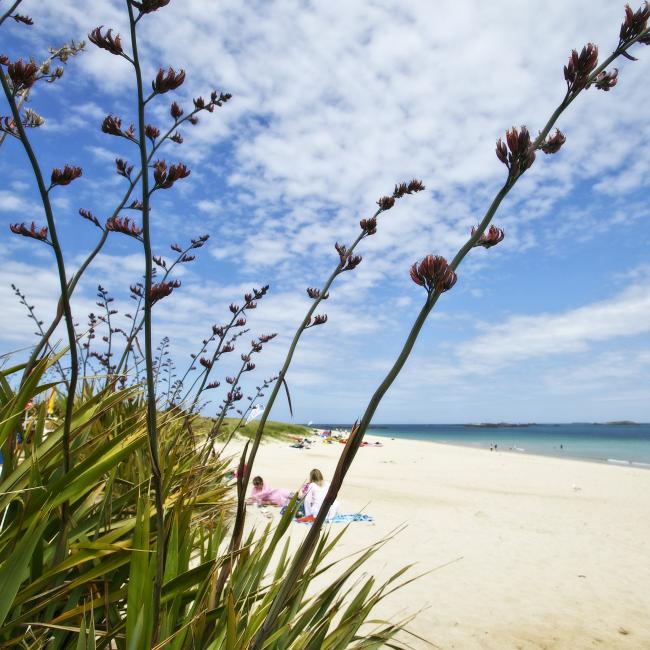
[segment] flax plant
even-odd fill
[[[33,222],[30,229],[24,223],[11,225],[12,232],[35,239],[52,247],[56,263],[68,341],[68,351],[70,358],[70,370],[63,431],[63,472],[67,473],[71,467],[70,432],[78,376],[78,360],[76,336],[69,297],[70,297],[62,248],[59,239],[50,197],[51,192],[58,186],[67,186],[82,175],[81,168],[67,165],[62,169],[55,168],[51,174],[50,184],[47,185],[36,155],[26,132],[24,120],[19,111],[17,99],[20,92],[33,86],[38,78],[38,68],[32,62],[25,64],[22,60],[12,63],[6,62],[6,74],[0,65],[0,81],[13,118],[12,130],[20,142],[29,160],[37,185],[48,227],[36,229]],[[3,476],[7,476],[12,470],[14,461],[15,438],[11,436],[3,469]],[[62,520],[64,533],[61,538],[60,549],[61,554],[65,554],[66,540],[65,532],[68,526],[68,501],[61,503]]]
[[[547,154],[557,154],[567,138],[558,130],[548,137],[560,116],[581,93],[593,86],[607,92],[617,84],[618,70],[606,70],[619,57],[635,60],[627,51],[637,42],[650,45],[650,30],[647,26],[650,15],[650,5],[646,2],[636,13],[626,6],[625,19],[620,29],[618,46],[602,63],[598,66],[598,48],[590,42],[579,52],[573,51],[563,72],[568,87],[563,98],[535,139],[531,139],[526,126],[518,130],[514,127],[506,133],[506,144],[499,138],[496,147],[496,156],[508,169],[506,181],[496,194],[478,226],[472,229],[471,235],[449,264],[442,256],[428,255],[420,262],[413,265],[410,270],[411,279],[426,290],[426,299],[412,326],[398,357],[379,386],[373,394],[360,420],[354,424],[340,457],[329,488],[321,508],[306,537],[294,557],[288,579],[281,588],[251,648],[257,650],[262,648],[293,588],[293,583],[302,573],[310,558],[330,508],[334,502],[379,404],[399,374],[410,355],[425,322],[441,295],[453,287],[457,279],[456,270],[472,249],[479,246],[490,248],[504,240],[504,231],[490,224],[500,205],[521,177],[532,165],[539,150]]]
[[[41,195],[47,226],[21,223],[10,225],[13,232],[53,248],[61,292],[53,321],[44,329],[23,294],[15,290],[39,329],[39,340],[26,363],[0,370],[0,448],[9,449],[0,481],[0,639],[2,647],[67,648],[111,648],[293,650],[385,647],[407,622],[379,623],[368,634],[360,631],[375,606],[400,585],[406,567],[378,586],[372,576],[351,587],[351,578],[387,539],[359,552],[316,596],[309,596],[312,582],[324,573],[330,577],[337,564],[328,558],[341,537],[321,530],[378,406],[407,361],[427,318],[442,294],[454,287],[459,266],[474,247],[492,248],[503,240],[505,232],[491,223],[501,203],[534,161],[537,151],[554,155],[567,139],[554,125],[579,94],[592,87],[609,92],[616,84],[619,72],[608,67],[619,57],[633,59],[628,50],[637,42],[650,44],[650,5],[646,2],[636,13],[627,6],[616,49],[600,66],[594,44],[573,52],[563,71],[568,91],[534,140],[525,127],[509,129],[505,142],[497,141],[496,156],[507,168],[507,177],[482,218],[450,263],[440,256],[428,255],[410,268],[411,279],[427,293],[397,359],[369,401],[343,449],[322,508],[296,553],[290,553],[288,536],[298,503],[295,497],[276,526],[245,534],[245,494],[277,394],[284,388],[291,406],[286,376],[304,331],[327,322],[327,314],[317,312],[339,276],[362,263],[356,248],[379,227],[380,216],[404,196],[424,190],[421,180],[399,183],[370,216],[360,221],[360,233],[349,246],[336,243],[337,264],[321,288],[306,289],[312,303],[294,334],[278,376],[265,380],[226,436],[220,453],[214,449],[228,415],[243,398],[243,378],[255,369],[254,357],[276,334],[255,338],[234,376],[224,378],[229,387],[201,445],[196,443],[191,430],[206,391],[220,386],[212,376],[217,363],[247,331],[246,316],[268,292],[268,284],[245,295],[242,304],[230,304],[230,322],[213,326],[185,372],[172,384],[172,366],[168,365],[165,399],[155,391],[167,358],[169,339],[163,339],[155,359],[152,332],[153,307],[181,286],[171,275],[177,266],[194,260],[192,251],[206,244],[205,234],[183,247],[173,244],[176,259],[169,263],[152,251],[152,203],[156,192],[168,189],[191,173],[184,164],[156,159],[163,143],[182,144],[179,125],[197,123],[199,113],[213,112],[231,97],[214,91],[208,101],[198,96],[187,114],[174,100],[170,107],[171,125],[165,131],[146,121],[150,103],[182,86],[186,72],[160,69],[146,93],[138,37],[139,22],[169,4],[170,0],[125,0],[129,27],[129,52],[118,33],[98,27],[87,35],[93,45],[126,62],[134,71],[136,125],[122,126],[122,118],[109,114],[100,125],[104,135],[121,138],[137,149],[138,167],[118,157],[114,171],[126,180],[127,189],[106,222],[83,207],[79,215],[101,230],[99,241],[68,280],[49,192],[78,178],[82,169],[69,165],[53,171],[49,188],[25,131],[39,121],[20,107],[33,86],[49,74],[37,64],[0,56],[0,80],[12,114],[0,120],[0,131],[18,140],[26,152]],[[143,246],[144,280],[129,287],[137,305],[127,332],[114,324],[110,295],[99,285],[100,317],[90,314],[86,334],[76,333],[69,300],[83,276],[112,233],[123,234]],[[234,486],[223,451],[266,390],[271,390],[260,420],[240,456]],[[80,366],[85,379],[90,357],[106,369],[106,382],[85,381],[80,392],[76,388]],[[16,0],[0,17],[0,27],[8,18],[29,27],[32,18],[15,13],[22,0]],[[58,398],[46,376],[57,366],[62,373],[67,395]],[[50,339],[63,319],[68,337],[67,349],[57,353]],[[101,320],[107,326],[106,352],[90,350]],[[118,363],[112,364],[117,332],[125,339]],[[130,357],[137,376],[135,385],[127,385]],[[67,377],[60,360],[67,355],[71,366]],[[145,384],[138,380],[143,359]],[[16,449],[18,430],[24,439]],[[144,331],[143,350],[137,336]]]

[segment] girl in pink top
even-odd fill
[[[251,494],[247,501],[250,504],[263,505],[286,506],[292,495],[289,490],[283,489],[275,489],[265,486],[262,477],[256,476],[253,480],[253,486]]]

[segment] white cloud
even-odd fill
[[[411,294],[404,289],[409,265],[428,252],[454,255],[504,179],[504,170],[494,156],[494,142],[510,125],[527,123],[534,134],[564,94],[562,68],[571,49],[594,39],[604,52],[616,42],[623,7],[605,0],[545,1],[524,5],[516,0],[489,3],[412,0],[302,3],[295,0],[207,3],[203,0],[183,0],[140,21],[146,77],[168,64],[188,70],[188,80],[181,90],[186,108],[191,96],[216,87],[233,93],[233,100],[192,129],[183,129],[186,144],[175,155],[196,163],[189,180],[178,188],[183,201],[155,195],[156,235],[180,237],[198,227],[216,235],[205,248],[212,254],[209,280],[187,271],[182,288],[156,309],[160,333],[169,328],[185,354],[243,290],[239,277],[266,278],[279,287],[252,318],[258,327],[282,331],[268,361],[275,364],[306,304],[305,286],[318,286],[335,263],[334,241],[349,242],[358,234],[358,219],[373,212],[378,197],[389,192],[395,182],[420,176],[428,192],[404,199],[381,219],[379,232],[359,247],[364,260],[358,271],[338,279],[326,308],[329,325],[309,332],[309,353],[299,352],[294,376],[314,379],[330,364],[337,364],[338,392],[362,393],[388,363],[385,356],[364,365],[362,346],[387,328],[398,339],[405,328],[399,317],[415,310]],[[579,245],[625,224],[648,222],[644,203],[632,194],[647,186],[647,162],[637,153],[650,145],[650,123],[639,118],[640,108],[648,105],[647,52],[639,47],[640,63],[622,61],[619,85],[609,94],[591,90],[573,104],[560,123],[569,140],[558,156],[542,155],[504,203],[496,220],[508,230],[505,242],[494,251],[474,251],[463,277],[497,261],[569,240]],[[640,283],[610,300],[554,313],[552,302],[543,304],[546,314],[513,316],[460,347],[448,342],[443,359],[435,365],[421,352],[433,377],[446,377],[461,392],[474,371],[537,361],[553,354],[572,355],[646,330],[649,297]],[[48,117],[48,125],[58,128],[93,126],[111,110],[132,122],[132,71],[127,63],[89,45],[66,77],[81,86],[90,78],[96,85],[59,120]],[[117,28],[128,45],[124,6],[117,0],[98,3],[66,0],[33,5],[36,27],[25,36],[41,48],[43,40],[81,38],[97,24]],[[123,290],[141,274],[142,255],[111,241],[110,252],[98,258],[77,297],[78,314],[92,308],[94,287],[105,276]],[[27,266],[11,268],[12,277],[35,278],[33,293],[45,312],[53,310],[54,274]],[[100,216],[111,214],[106,195],[120,181],[112,172],[99,180],[85,174],[82,189]],[[97,138],[86,149],[100,163],[113,161],[116,142]],[[29,204],[12,191],[0,190],[0,211],[22,211]],[[458,294],[485,304],[487,289],[458,285]],[[152,107],[152,118],[162,126],[169,100],[166,96]],[[388,356],[394,340],[386,335],[374,347]],[[5,329],[24,331],[13,310]],[[47,103],[46,91],[37,90],[33,104]],[[24,192],[24,177],[6,186]],[[383,292],[388,285],[401,295],[387,298]],[[403,403],[418,404],[418,392]],[[187,205],[201,214],[188,215]]]
[[[486,327],[486,331],[471,341],[463,344],[458,356],[466,362],[489,368],[505,364],[521,362],[528,359],[570,354],[586,350],[589,346],[622,337],[634,336],[650,331],[650,288],[646,283],[630,287],[617,296],[558,314],[548,313],[533,316],[521,315],[513,316],[500,324]]]

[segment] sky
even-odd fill
[[[280,368],[291,337],[310,304],[305,288],[321,286],[338,261],[334,242],[350,243],[359,232],[358,223],[397,182],[421,178],[427,191],[404,198],[381,218],[378,233],[360,244],[361,266],[337,279],[322,309],[329,322],[305,332],[287,377],[297,422],[350,422],[359,417],[397,355],[426,296],[409,278],[409,266],[429,253],[453,258],[505,179],[506,169],[494,155],[494,143],[512,125],[526,125],[535,136],[565,94],[563,67],[572,49],[594,41],[604,58],[616,46],[624,5],[610,0],[478,1],[461,0],[253,1],[171,0],[170,5],[142,19],[139,39],[146,80],[168,66],[187,71],[183,87],[150,103],[147,121],[165,127],[172,98],[188,108],[192,98],[215,89],[233,94],[232,101],[183,131],[184,145],[168,144],[161,153],[168,162],[185,161],[192,170],[190,177],[154,195],[152,216],[154,252],[171,259],[170,245],[209,232],[210,240],[177,276],[183,285],[154,308],[156,340],[169,335],[176,367],[182,373],[213,325],[229,321],[228,305],[252,287],[270,284],[269,294],[249,316],[250,336],[279,332],[259,356],[245,394]],[[489,250],[474,249],[458,271],[458,284],[440,299],[404,369],[376,412],[377,423],[552,422],[628,420],[650,421],[650,209],[648,205],[650,123],[645,118],[650,100],[650,48],[638,45],[636,62],[621,60],[618,85],[608,94],[593,88],[582,94],[557,123],[568,139],[558,155],[541,154],[504,202],[493,221],[507,233],[504,242]],[[29,135],[45,170],[71,163],[83,167],[83,177],[52,195],[68,268],[74,270],[97,241],[99,231],[77,215],[82,206],[107,219],[126,187],[114,170],[114,158],[137,159],[133,145],[100,132],[101,120],[110,113],[135,122],[135,85],[129,63],[87,44],[86,51],[68,63],[61,81],[36,86],[29,105],[47,120]],[[15,282],[46,323],[56,305],[58,281],[50,248],[9,232],[8,223],[45,219],[21,144],[8,138],[0,149],[0,313],[0,351],[18,350],[34,343],[33,328],[10,288]],[[124,2],[24,1],[20,10],[35,19],[33,28],[10,21],[0,29],[0,54],[44,59],[48,47],[83,38],[97,25],[115,28],[129,45]],[[132,308],[128,287],[142,275],[144,253],[136,240],[114,233],[74,295],[73,311],[82,330],[100,282],[115,297],[118,324]],[[239,356],[233,355],[213,371],[216,380],[232,373]],[[279,398],[271,418],[290,420],[286,401]],[[204,412],[214,414],[224,393],[213,390]],[[249,340],[243,336],[236,352],[244,352]]]

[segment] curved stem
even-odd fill
[[[366,431],[379,404],[408,359],[425,322],[441,294],[433,291],[421,309],[394,364],[372,396],[359,423],[354,426],[339,460],[332,481],[317,517],[295,556],[288,574],[284,579],[281,587],[272,604],[266,619],[252,645],[250,650],[260,650],[268,636],[291,591],[302,574],[316,545],[320,531],[331,506],[337,498],[339,490],[361,444]],[[456,270],[488,226],[501,203],[519,179],[510,177],[497,193],[475,232],[457,253],[450,265],[451,269]],[[580,91],[566,96],[553,113],[533,145],[538,149],[559,117],[578,95]],[[590,75],[591,81],[623,51],[620,47]]]
[[[62,437],[63,451],[63,472],[68,473],[71,464],[70,449],[70,436],[72,415],[78,375],[78,358],[75,333],[70,304],[68,286],[63,255],[58,235],[47,188],[38,161],[22,124],[14,96],[9,87],[4,71],[0,70],[0,81],[11,110],[23,147],[29,159],[37,184],[46,217],[53,250],[55,255],[67,332],[71,367]],[[62,506],[63,527],[60,548],[65,551],[69,512],[69,504],[66,500]]]
[[[0,27],[5,20],[11,16],[11,15],[21,3],[23,1],[21,0],[16,0],[13,4],[0,18]]]

